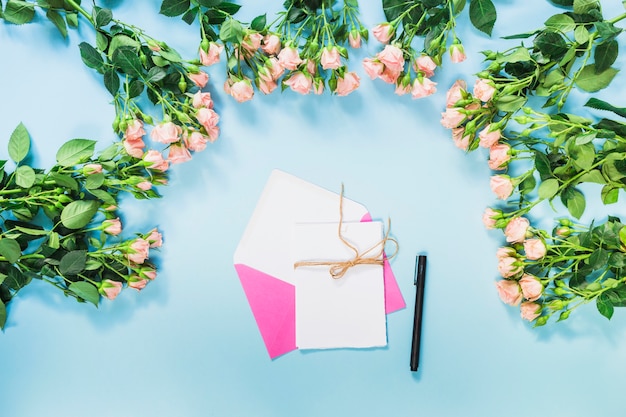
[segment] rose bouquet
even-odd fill
[[[198,0],[183,2],[172,0],[163,0],[160,13],[169,16],[182,16],[183,20],[191,24],[197,19],[200,23],[199,65],[210,66],[219,62],[221,54],[225,55],[227,74],[224,90],[240,103],[253,99],[255,88],[268,95],[280,86],[282,91],[287,88],[301,94],[322,94],[325,89],[339,96],[348,95],[360,85],[360,78],[348,69],[347,62],[349,55],[347,47],[359,48],[363,39],[367,39],[368,32],[359,21],[358,0],[288,0],[284,2],[284,10],[279,13],[274,21],[268,22],[266,13],[255,18],[248,24],[232,17],[241,8],[237,4],[216,0]]]
[[[137,198],[154,198],[159,196],[151,185],[166,182],[166,174],[148,160],[137,160],[126,154],[120,144],[116,143],[95,155],[95,141],[84,139],[73,139],[61,146],[56,155],[57,164],[48,170],[34,168],[26,163],[30,148],[30,135],[21,123],[13,132],[8,142],[8,153],[15,167],[13,171],[8,170],[7,161],[0,162],[0,328],[4,328],[6,317],[6,304],[24,287],[34,279],[40,279],[81,302],[99,303],[101,296],[113,300],[124,287],[140,290],[156,277],[156,267],[147,259],[152,257],[150,249],[161,247],[162,235],[155,229],[122,239],[122,223],[117,213],[119,194],[129,192]]]
[[[445,54],[449,52],[451,62],[458,63],[466,59],[463,46],[455,31],[457,17],[465,7],[466,0],[437,0],[433,1],[415,0],[406,1],[400,0],[383,0],[383,7],[387,21],[376,25],[372,30],[374,37],[386,46],[373,57],[364,59],[363,65],[370,79],[379,78],[387,83],[395,85],[395,93],[399,95],[411,94],[414,99],[428,96],[436,92],[436,83],[431,80],[437,67],[441,65]],[[477,29],[490,35],[496,20],[496,10],[491,0],[470,0],[469,13],[471,21]],[[416,38],[423,38],[421,51],[415,48]]]
[[[611,67],[618,54],[617,37],[621,31],[615,26],[626,14],[604,20],[598,1],[572,1],[572,11],[557,14],[547,19],[545,27],[529,34],[516,35],[510,38],[533,38],[533,45],[515,47],[503,52],[484,51],[488,68],[479,73],[471,93],[464,81],[457,81],[447,93],[447,109],[442,115],[441,125],[452,130],[454,145],[466,151],[488,149],[488,166],[495,172],[490,181],[493,192],[503,204],[488,208],[483,218],[486,227],[501,229],[511,245],[498,251],[499,269],[504,279],[497,284],[500,296],[507,304],[522,304],[522,317],[539,325],[544,325],[554,313],[560,311],[559,320],[567,319],[573,307],[595,299],[601,313],[610,318],[612,307],[624,305],[615,294],[621,294],[622,279],[620,253],[623,249],[619,240],[622,224],[614,217],[599,225],[571,227],[571,220],[562,220],[552,234],[532,227],[526,216],[543,201],[553,206],[557,197],[571,216],[580,219],[586,208],[586,198],[579,185],[586,183],[601,184],[600,200],[605,204],[616,203],[625,175],[622,165],[626,130],[622,122],[608,119],[594,120],[561,111],[574,87],[586,92],[595,92],[608,86],[618,71]],[[586,106],[625,116],[624,110],[592,97]],[[526,105],[531,95],[544,97],[543,109],[556,108],[556,112],[540,111]]]

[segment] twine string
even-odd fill
[[[344,188],[342,183],[341,190],[339,208],[340,214],[337,232],[338,236],[342,243],[354,252],[353,258],[343,261],[326,260],[320,261],[299,261],[294,263],[294,269],[304,266],[329,266],[329,273],[333,279],[338,279],[344,276],[349,269],[357,265],[383,265],[385,256],[384,251],[386,244],[389,242],[393,243],[395,248],[393,254],[386,259],[391,259],[398,253],[399,245],[396,239],[389,237],[390,225],[390,221],[388,218],[388,227],[383,239],[365,251],[360,253],[357,248],[344,238],[342,233],[343,217],[343,210]],[[374,255],[366,256],[371,252],[378,248],[380,250]]]

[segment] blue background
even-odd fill
[[[75,416],[105,417],[308,416],[524,416],[536,413],[573,416],[623,414],[626,337],[626,312],[619,309],[609,323],[591,304],[576,311],[568,321],[535,329],[520,319],[518,310],[501,303],[493,286],[497,275],[495,251],[504,242],[500,231],[485,231],[480,219],[484,208],[493,203],[485,151],[466,155],[454,147],[449,133],[439,123],[447,89],[460,76],[472,84],[481,64],[481,49],[502,50],[519,42],[502,40],[498,37],[535,29],[558,10],[545,1],[496,1],[499,15],[492,39],[470,28],[466,13],[460,18],[458,33],[470,58],[456,66],[447,61],[435,77],[440,92],[422,101],[394,95],[390,85],[367,79],[359,61],[381,50],[375,39],[351,55],[350,67],[362,76],[362,88],[348,97],[300,96],[290,91],[257,97],[241,105],[223,93],[224,70],[221,66],[208,69],[222,131],[219,140],[187,163],[172,167],[169,186],[160,188],[164,198],[151,201],[124,200],[122,206],[125,231],[162,229],[165,243],[159,255],[159,276],[140,293],[127,289],[113,303],[105,299],[98,309],[72,300],[36,281],[10,302],[8,323],[0,338],[0,415],[8,417]],[[269,174],[276,167],[334,191],[344,182],[347,197],[366,205],[375,219],[392,219],[392,233],[400,243],[400,252],[391,262],[408,307],[388,316],[388,347],[383,349],[294,352],[270,361],[233,266],[232,256]],[[71,138],[97,138],[101,149],[115,139],[110,128],[114,115],[109,96],[95,72],[82,65],[77,45],[83,40],[93,41],[93,32],[85,24],[65,41],[43,17],[23,27],[0,23],[0,143],[5,144],[16,125],[22,121],[31,133],[36,166],[51,167],[57,147]],[[197,28],[157,14],[160,1],[116,1],[98,3],[113,10],[116,18],[140,26],[191,58],[197,53]],[[416,253],[427,253],[428,263],[421,364],[418,374],[408,370],[414,296],[413,271]],[[283,1],[245,2],[239,18],[246,21],[261,13],[278,11]],[[362,20],[369,28],[383,20],[380,1],[362,1]],[[624,77],[620,74],[611,89],[599,96],[623,107]],[[589,209],[588,218],[620,213],[617,207]],[[603,1],[607,17],[623,11],[619,2]],[[547,207],[543,218],[549,228],[554,214]],[[574,91],[571,102],[579,105],[586,98]],[[599,189],[590,188],[588,195],[598,200]],[[6,146],[1,146],[0,159],[7,159]],[[624,67],[621,55],[615,66]]]

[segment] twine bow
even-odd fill
[[[383,239],[362,253],[353,245],[344,238],[342,233],[344,188],[342,183],[341,189],[339,209],[340,215],[338,227],[338,237],[344,244],[354,252],[354,258],[343,261],[299,261],[294,263],[294,269],[303,266],[329,266],[329,273],[333,279],[338,279],[344,276],[349,269],[357,265],[383,265],[384,261],[384,250],[387,242],[392,242],[395,247],[394,253],[386,259],[391,259],[397,254],[399,247],[398,242],[393,238],[389,238],[390,224],[389,218],[387,230]],[[366,256],[368,254],[378,248],[380,249],[376,255]]]

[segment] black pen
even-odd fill
[[[426,255],[418,255],[416,258],[414,285],[416,285],[416,294],[414,316],[410,364],[411,371],[417,371],[419,363],[420,345],[422,318],[423,303],[425,282],[426,264]]]

